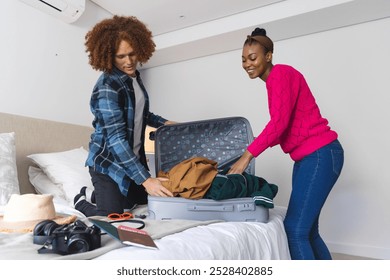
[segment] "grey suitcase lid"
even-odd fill
[[[253,140],[253,135],[251,127],[248,120],[243,117],[227,117],[225,118],[212,119],[188,122],[162,126],[155,131],[155,163],[156,175],[161,170],[166,172],[182,161],[194,157],[204,157],[218,162],[218,169],[222,170],[232,165],[244,153],[248,146]],[[255,160],[253,159],[247,168],[246,172],[250,174],[255,174]]]

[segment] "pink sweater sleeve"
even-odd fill
[[[286,73],[278,71],[276,66],[274,66],[266,82],[266,86],[268,93],[268,103],[270,116],[270,120],[263,130],[248,147],[248,151],[255,157],[256,157],[269,147],[275,146],[280,143],[283,134],[289,125],[291,114],[295,103],[296,97],[294,93],[297,86],[300,86],[293,83],[297,80],[293,76],[293,72]]]

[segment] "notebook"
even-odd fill
[[[123,223],[118,225],[117,227],[108,222],[100,220],[92,219],[88,220],[112,237],[126,245],[131,245],[139,247],[147,248],[152,249],[158,249],[158,248],[153,240],[150,236],[146,231],[128,226]]]

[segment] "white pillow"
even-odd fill
[[[88,153],[83,147],[62,152],[47,153],[33,154],[27,157],[33,160],[33,162],[37,164],[57,188],[61,190],[49,191],[49,193],[63,193],[69,205],[73,205],[74,198],[80,191],[83,186],[86,186],[93,189],[93,187],[88,169],[85,165]],[[47,191],[46,188],[42,188],[39,192],[43,191]]]
[[[33,166],[29,166],[28,171],[29,180],[34,187],[36,192],[39,194],[49,194],[53,195],[53,202],[55,203],[68,205],[69,203],[66,197],[65,192],[62,185],[53,183],[49,178],[43,171],[42,169]]]
[[[15,143],[15,135],[14,131],[9,133],[0,133],[0,205],[6,205],[9,199],[12,194],[20,194],[18,179],[17,174],[16,160]]]

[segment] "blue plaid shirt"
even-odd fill
[[[144,144],[145,132],[145,126],[158,127],[164,124],[166,119],[149,112],[149,100],[147,92],[142,82],[138,70],[136,73],[138,81],[145,97],[145,104],[143,116],[143,123],[139,124],[134,124],[135,104],[135,96],[131,78],[126,74],[115,67],[111,74],[103,73],[99,78],[94,88],[90,101],[90,106],[93,116],[94,114],[93,126],[95,130],[92,134],[89,146],[89,154],[85,165],[93,168],[97,172],[109,175],[118,185],[123,195],[126,196],[132,181],[140,185],[151,176],[147,168],[143,144],[140,151],[141,158],[138,158],[133,151],[134,135],[134,125],[143,125],[141,140]]]

